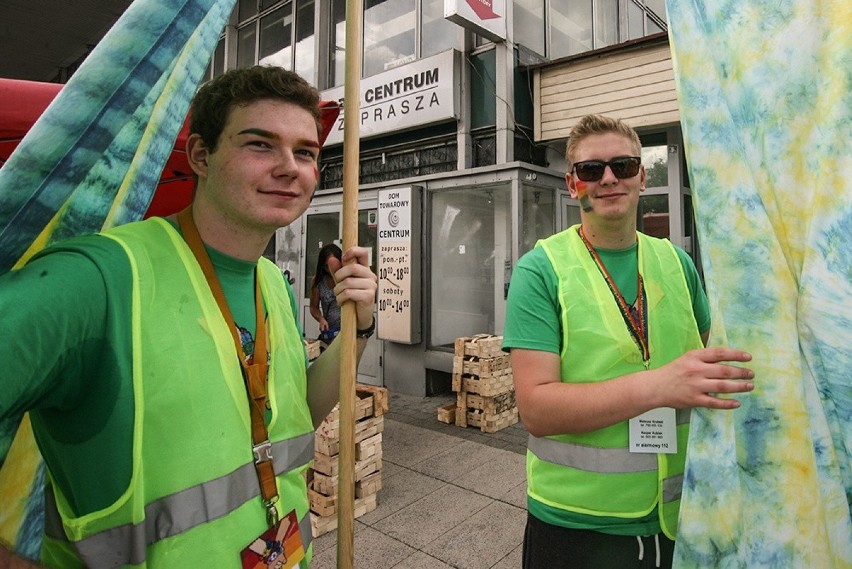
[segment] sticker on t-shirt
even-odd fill
[[[634,418],[629,420],[629,451],[636,453],[661,453],[672,454],[677,452],[676,411],[672,408],[665,407],[653,409]]]
[[[305,554],[296,513],[294,509],[275,525],[264,532],[241,552],[242,569],[282,569],[299,568]]]

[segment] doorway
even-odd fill
[[[327,243],[335,243],[342,247],[342,216],[340,202],[313,206],[306,211],[303,228],[303,278],[301,284],[302,293],[298,301],[305,338],[314,339],[319,335],[318,322],[310,315],[310,286],[316,270],[319,251]],[[370,251],[369,260],[372,272],[376,273],[377,217],[377,200],[363,200],[359,202],[358,225],[358,244]],[[383,342],[374,335],[368,342],[359,364],[357,382],[380,387],[384,385],[382,370]]]

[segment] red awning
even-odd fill
[[[0,167],[6,161],[18,144],[63,86],[62,84],[6,79],[0,78]],[[195,184],[192,171],[186,159],[185,147],[189,126],[185,123],[178,134],[171,154],[167,160],[157,189],[150,204],[145,216],[165,216],[183,209],[191,202]],[[340,112],[339,104],[331,101],[321,101],[322,112],[323,142],[333,126]]]

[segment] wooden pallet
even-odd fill
[[[316,471],[313,474],[314,489],[318,492],[327,496],[336,496],[339,477],[337,473],[329,475]],[[381,457],[379,456],[366,461],[356,462],[355,469],[355,481],[364,480],[370,475],[381,470],[382,464]]]
[[[335,514],[337,510],[337,495],[326,495],[316,490],[314,480],[308,484],[308,496],[311,511],[320,516],[329,516]],[[355,499],[364,498],[372,494],[376,494],[382,487],[381,471],[377,471],[355,482]]]
[[[328,456],[336,456],[339,452],[339,424],[327,426],[324,430],[324,425],[320,426],[316,433],[315,440],[315,451]],[[378,417],[372,417],[356,422],[355,427],[355,440],[356,444],[361,441],[384,431],[384,416]]]
[[[451,403],[446,405],[438,407],[437,410],[437,415],[438,421],[448,424],[455,424],[456,408],[456,403]]]
[[[500,413],[496,415],[489,416],[475,410],[467,412],[467,422],[468,426],[479,427],[483,433],[493,433],[517,423],[519,419],[519,415],[517,407]]]
[[[330,515],[324,516],[310,512],[313,537],[315,538],[334,530],[337,529],[338,522],[336,512]],[[354,517],[357,518],[376,509],[377,505],[377,494],[373,493],[360,498],[356,499],[354,503]]]
[[[312,361],[319,357],[320,353],[320,344],[319,340],[309,340],[305,339],[304,341],[305,349],[307,354],[308,360]]]
[[[477,426],[484,432],[492,433],[519,422],[514,390],[495,396],[489,397],[466,392],[458,392],[455,419],[455,424],[460,427]]]
[[[503,354],[501,347],[502,345],[503,337],[489,334],[477,334],[477,335],[466,337],[460,337],[455,340],[454,351],[456,356],[468,356],[482,358],[491,358]]]

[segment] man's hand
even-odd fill
[[[377,288],[377,277],[370,269],[368,262],[369,256],[369,249],[362,247],[356,246],[348,249],[343,253],[342,264],[333,257],[328,260],[329,268],[333,274],[336,283],[335,292],[337,302],[341,307],[344,302],[350,301],[356,302],[357,328],[362,330],[368,328],[373,320],[373,313]]]
[[[660,399],[657,407],[671,407],[679,409],[701,407],[716,409],[737,409],[741,404],[735,399],[718,397],[717,394],[741,393],[753,391],[754,387],[752,380],[755,374],[748,368],[725,364],[720,362],[748,362],[753,358],[749,353],[729,348],[714,347],[694,350],[688,352],[665,366],[651,372],[655,374],[654,389]]]

